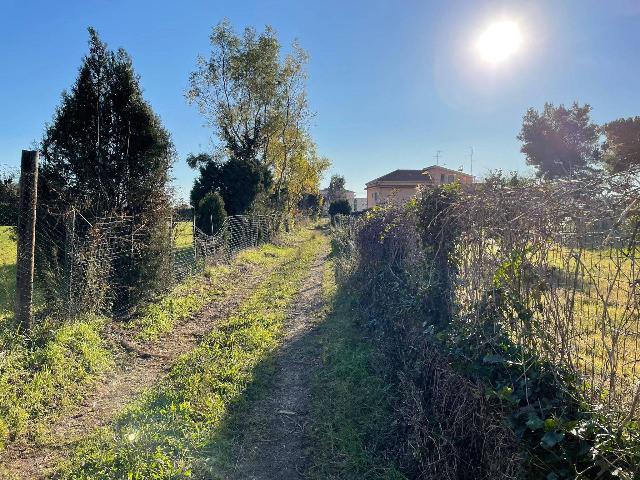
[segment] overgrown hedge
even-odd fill
[[[640,462],[640,442],[636,422],[628,422],[624,428],[616,428],[607,413],[594,411],[579,401],[580,382],[570,373],[542,359],[526,357],[501,326],[502,314],[511,306],[498,289],[487,293],[476,307],[481,321],[465,322],[456,307],[455,288],[456,275],[463,259],[456,246],[463,227],[446,210],[457,201],[460,191],[454,186],[426,190],[421,199],[402,207],[388,206],[370,211],[355,229],[353,225],[336,229],[333,243],[342,284],[356,289],[363,323],[376,337],[388,361],[388,367],[396,373],[400,399],[396,405],[397,427],[404,442],[395,446],[404,473],[413,478],[472,479],[547,478],[637,478],[637,466]]]

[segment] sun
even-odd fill
[[[482,59],[489,63],[496,64],[503,62],[511,57],[514,53],[518,51],[522,43],[522,35],[518,24],[512,21],[504,20],[491,24],[477,39],[476,47]]]

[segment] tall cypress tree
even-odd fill
[[[94,29],[89,28],[89,52],[82,62],[77,79],[70,92],[63,92],[61,104],[56,110],[52,123],[47,126],[41,147],[43,158],[40,187],[40,217],[45,219],[50,231],[60,231],[61,215],[73,208],[90,222],[108,216],[127,216],[131,218],[128,228],[136,243],[116,257],[110,269],[109,284],[118,288],[113,290],[113,303],[118,309],[131,307],[157,289],[169,267],[166,253],[169,236],[166,227],[169,216],[170,202],[168,190],[169,172],[174,156],[174,149],[168,133],[143,97],[138,76],[134,73],[131,57],[122,49],[110,51]],[[54,263],[62,253],[50,250],[43,255]]]

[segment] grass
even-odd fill
[[[187,278],[184,282],[177,286],[157,303],[146,306],[140,314],[126,326],[136,331],[138,337],[144,340],[155,340],[173,328],[175,324],[183,320],[213,301],[229,297],[243,285],[237,281],[233,281],[235,274],[244,268],[248,267],[264,274],[282,262],[286,255],[286,249],[280,248],[269,243],[240,252],[230,266],[221,265],[207,268],[204,274]]]
[[[107,369],[112,365],[112,358],[100,335],[106,319],[98,317],[86,317],[61,326],[49,325],[45,322],[32,331],[29,338],[8,329],[4,330],[0,336],[0,448],[10,439],[26,434],[26,440],[36,440],[44,432],[47,419],[55,412],[59,412],[79,399],[87,384],[94,375]]]
[[[175,225],[174,240],[174,244],[177,249],[191,247],[193,243],[193,223],[189,221],[185,221],[181,222],[177,222]]]
[[[95,378],[113,366],[113,354],[104,340],[103,329],[110,320],[100,316],[83,316],[72,320],[48,318],[41,319],[27,335],[19,331],[13,321],[11,308],[0,305],[0,451],[6,442],[20,438],[28,442],[41,440],[46,433],[49,422],[80,400]],[[294,247],[277,248],[270,245],[264,245],[240,254],[232,265],[208,269],[204,276],[192,277],[154,304],[150,305],[128,325],[142,340],[153,340],[172,329],[175,325],[214,299],[221,299],[238,288],[239,282],[229,285],[233,273],[248,265],[263,275],[286,260]],[[13,276],[15,290],[15,254],[12,258],[7,252],[12,241],[8,227],[0,227],[0,260],[13,261]]]
[[[62,325],[50,318],[42,320],[27,334],[18,330],[13,320],[13,307],[15,299],[16,277],[16,241],[13,227],[1,226],[0,231],[0,450],[9,441],[25,435],[27,441],[35,440],[43,434],[48,419],[54,414],[73,404],[79,399],[90,381],[95,375],[108,369],[112,364],[112,357],[102,339],[102,330],[107,319],[96,316],[84,316]]]
[[[180,358],[163,383],[149,391],[122,412],[112,427],[100,430],[79,445],[72,459],[62,470],[59,476],[66,479],[124,478],[131,479],[167,479],[188,478],[205,467],[201,456],[229,415],[230,409],[242,399],[248,385],[254,380],[257,366],[277,347],[288,306],[297,293],[315,257],[326,240],[321,236],[305,228],[298,236],[282,247],[269,247],[269,252],[283,261],[269,274],[233,315],[216,325],[214,329],[195,350]],[[256,252],[248,252],[240,257],[247,261],[256,260]]]
[[[15,299],[16,285],[16,267],[17,249],[15,237],[14,227],[6,226],[0,226],[0,317],[6,317],[12,314]]]
[[[322,367],[314,380],[312,413],[314,428],[312,454],[313,464],[308,473],[310,479],[356,479],[396,480],[405,478],[386,451],[394,442],[392,427],[392,405],[394,397],[394,388],[381,369],[382,361],[375,349],[363,336],[363,332],[358,325],[352,298],[344,289],[337,289],[332,262],[326,264],[324,280],[324,292],[328,305],[332,305],[326,321],[321,327],[322,352]]]

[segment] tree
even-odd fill
[[[90,222],[105,216],[115,215],[131,217],[131,247],[116,258],[110,272],[109,284],[121,286],[115,294],[115,308],[129,308],[165,284],[169,258],[166,254],[170,239],[167,229],[170,207],[168,188],[169,172],[173,160],[174,150],[170,137],[148,103],[143,98],[138,76],[134,72],[131,58],[123,49],[113,52],[100,40],[96,31],[89,27],[89,53],[82,61],[76,82],[69,92],[63,92],[61,104],[55,112],[52,123],[47,126],[41,145],[43,160],[40,177],[39,202],[40,207],[39,218],[46,222],[51,232],[64,232],[62,215],[73,209]],[[39,253],[55,264],[63,253],[49,242],[50,249]],[[57,238],[55,244],[64,245],[63,238]]]
[[[328,189],[328,202],[332,203],[338,200],[346,199],[345,178],[339,175],[333,175],[330,180],[330,183]]]
[[[605,165],[610,172],[616,173],[628,170],[634,167],[640,166],[640,117],[622,118],[606,124],[602,127],[603,132],[606,138],[603,148],[603,160]]]
[[[247,161],[233,157],[223,162],[216,161],[212,156],[205,154],[200,154],[195,156],[191,155],[187,161],[191,165],[199,165],[199,175],[194,182],[191,194],[191,204],[197,209],[201,201],[209,192],[218,192],[223,199],[227,213],[231,215],[237,215],[244,214],[253,209],[258,196],[268,190],[272,182],[271,174],[265,166],[254,161]]]
[[[322,198],[320,194],[307,193],[309,194],[304,194],[299,203],[298,207],[301,211],[305,212],[315,218],[319,215],[321,210],[322,204]]]
[[[0,175],[0,224],[7,226],[16,226],[18,219],[18,206],[19,202],[18,193],[18,183],[13,175],[2,174],[4,175]]]
[[[212,235],[219,231],[222,226],[227,215],[225,209],[224,202],[221,196],[218,192],[208,192],[200,201],[196,213],[196,226],[205,233]]]
[[[537,177],[555,178],[573,175],[585,170],[597,157],[598,126],[591,122],[590,115],[591,107],[587,104],[581,106],[575,103],[568,109],[561,105],[557,107],[547,102],[542,113],[532,108],[527,111],[524,117],[521,132],[517,137],[522,143],[521,152],[525,154],[527,163],[537,168]]]
[[[277,210],[289,213],[298,208],[299,203],[305,195],[314,195],[319,193],[319,188],[322,175],[329,167],[330,163],[328,159],[318,156],[315,145],[309,137],[305,137],[298,145],[298,147],[287,155],[287,161],[283,163],[276,163],[274,176],[280,180],[281,184],[275,190],[274,194],[275,206]]]
[[[330,204],[328,212],[331,217],[339,214],[344,215],[351,215],[351,206],[347,199],[340,199],[334,201]]]
[[[252,178],[267,163],[265,159],[268,139],[273,128],[274,109],[278,78],[280,46],[270,26],[261,35],[251,28],[246,28],[242,37],[237,36],[229,22],[225,20],[215,27],[210,38],[212,49],[209,59],[198,57],[198,69],[190,75],[190,87],[186,95],[189,102],[197,104],[201,112],[214,128],[216,135],[221,141],[221,154],[232,162],[229,174],[236,177],[246,171]],[[227,200],[229,214],[242,213],[246,211],[234,212]],[[243,204],[253,204],[260,191],[253,198]],[[264,171],[258,175],[264,177]],[[223,193],[223,198],[228,199]]]
[[[302,193],[315,191],[319,185],[319,178],[329,162],[317,156],[315,145],[308,134],[309,110],[306,92],[306,64],[309,57],[295,42],[290,53],[281,59],[281,46],[272,28],[268,26],[262,34],[248,27],[241,36],[236,34],[228,21],[223,21],[214,28],[210,38],[212,49],[209,59],[199,57],[197,70],[190,76],[190,87],[187,93],[188,101],[197,104],[201,112],[212,126],[219,141],[217,156],[227,160],[231,166],[254,172],[261,171],[260,178],[265,179],[257,189],[251,190],[255,195],[253,199],[242,203],[258,210],[269,208],[288,213],[296,207]],[[222,192],[223,188],[220,183],[219,187],[230,214],[229,198]],[[300,185],[304,185],[305,192],[300,191]],[[225,164],[224,160],[217,163]]]

